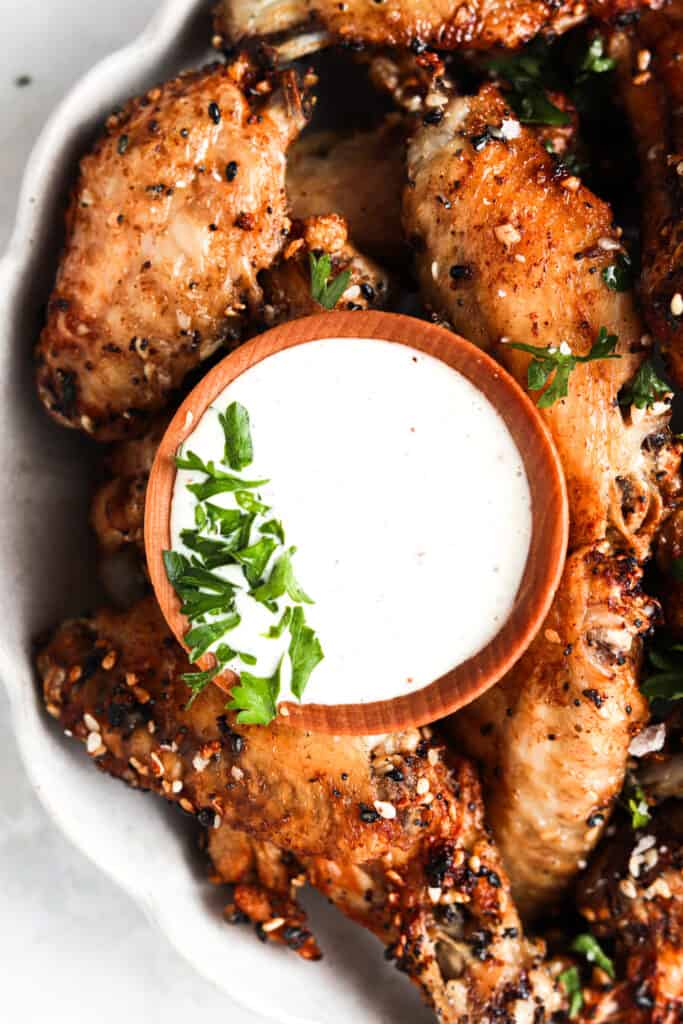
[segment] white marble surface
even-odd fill
[[[179,1024],[193,1014],[238,1024],[258,1024],[260,1019],[238,1008],[186,965],[128,897],[73,848],[55,828],[28,785],[10,729],[7,699],[0,685],[0,983],[2,994],[1,1020],[31,1024],[83,1024],[94,1019],[100,1024]],[[75,80],[97,60],[135,36],[156,8],[157,0],[0,0],[3,52],[0,76],[0,250],[4,249],[11,230],[19,183],[27,155],[47,115]],[[30,75],[30,86],[16,87],[16,77]]]

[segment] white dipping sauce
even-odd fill
[[[307,623],[317,631],[325,658],[313,671],[302,700],[324,704],[360,703],[392,698],[425,686],[481,649],[498,631],[510,613],[525,568],[531,533],[530,493],[522,459],[502,418],[489,402],[465,377],[439,360],[402,344],[366,339],[326,339],[283,350],[247,370],[224,390],[183,445],[206,461],[222,458],[224,437],[217,415],[237,400],[250,414],[254,461],[240,474],[247,479],[269,478],[256,492],[283,524],[287,543],[298,547],[293,560],[297,580],[316,603],[304,606]],[[258,664],[247,669],[258,676],[271,676],[290,641],[287,630],[279,640],[262,636],[280,617],[249,597],[247,588],[236,599],[242,622],[224,638],[232,648],[256,655]],[[185,485],[206,479],[200,472],[178,471],[171,513],[172,548],[190,555],[179,538],[182,528],[193,529],[196,500]],[[212,497],[214,503],[235,507],[232,493]],[[241,579],[240,568],[214,570],[230,579]],[[290,697],[284,670],[281,700]],[[239,661],[229,663],[237,673],[243,667]]]

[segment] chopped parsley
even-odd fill
[[[537,401],[537,407],[542,408],[550,407],[559,399],[567,396],[570,375],[578,364],[601,359],[621,358],[614,350],[618,341],[617,336],[608,334],[606,327],[601,327],[597,339],[586,356],[575,356],[564,341],[559,347],[539,347],[521,343],[507,343],[508,347],[529,353],[534,357],[529,364],[527,376],[529,390],[538,391],[545,387],[551,375],[554,375],[549,385]]]
[[[570,1019],[574,1019],[578,1014],[584,1004],[581,981],[579,971],[576,966],[572,966],[559,974],[558,980],[564,989],[569,1001],[569,1015]]]
[[[613,979],[615,976],[615,972],[613,962],[604,952],[598,942],[592,934],[588,933],[584,933],[576,937],[571,946],[572,951],[576,952],[584,956],[589,963],[594,964],[604,971]]]
[[[639,784],[635,784],[628,798],[628,810],[631,817],[631,824],[633,829],[637,830],[646,826],[650,822],[651,818],[647,801],[644,791]]]
[[[243,724],[267,724],[275,718],[285,657],[291,673],[289,685],[292,694],[300,700],[311,675],[324,656],[320,642],[314,630],[306,623],[302,603],[313,603],[296,578],[293,562],[295,547],[285,547],[285,534],[281,521],[267,517],[272,511],[255,490],[268,480],[246,480],[239,474],[253,462],[253,445],[248,411],[236,401],[218,416],[224,437],[224,452],[221,464],[202,460],[194,451],[183,452],[176,457],[177,468],[201,474],[205,479],[185,485],[197,501],[193,510],[194,528],[181,530],[180,537],[184,551],[164,551],[163,556],[166,574],[181,601],[181,610],[191,625],[184,638],[193,663],[211,654],[216,663],[206,670],[189,672],[183,677],[190,690],[189,706],[211,681],[236,660],[254,668],[258,658],[227,643],[225,638],[243,622],[236,603],[239,594],[240,610],[244,611],[243,599],[257,601],[280,618],[262,636],[267,639],[281,639],[288,629],[289,642],[272,677],[241,670],[239,682],[232,688],[230,708],[238,711],[237,721]],[[225,506],[208,499],[224,494]]]
[[[219,420],[223,428],[225,439],[225,448],[224,461],[233,470],[240,471],[252,463],[253,457],[253,449],[248,412],[239,402],[232,402],[223,414],[219,414]]]
[[[618,255],[614,263],[611,263],[604,268],[602,272],[602,276],[605,283],[609,289],[618,292],[624,292],[629,290],[632,286],[633,281],[632,276],[632,267],[630,258],[627,254],[623,253]]]
[[[649,407],[671,393],[671,388],[666,381],[662,380],[656,372],[651,360],[646,360],[640,367],[632,381],[623,388],[619,396],[619,401],[622,406],[634,405],[638,409]]]
[[[310,289],[312,298],[326,309],[331,310],[335,307],[348,285],[351,277],[350,270],[344,270],[331,279],[332,265],[330,255],[324,252],[317,258],[314,253],[309,253],[310,271]]]
[[[602,74],[612,71],[616,66],[616,60],[605,55],[605,45],[602,36],[596,34],[590,42],[584,55],[579,65],[577,77],[579,81],[586,78],[592,74]]]
[[[536,40],[516,53],[487,62],[487,69],[508,82],[510,87],[506,95],[522,123],[562,126],[570,123],[570,116],[550,101],[544,82],[548,69],[549,55],[549,48],[543,40]]]

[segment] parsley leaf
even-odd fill
[[[545,348],[521,343],[507,343],[508,347],[530,353],[534,357],[529,364],[527,374],[528,386],[533,392],[543,388],[552,374],[553,378],[550,384],[537,401],[537,406],[544,409],[551,406],[559,399],[568,395],[569,376],[579,363],[585,363],[600,359],[621,358],[614,350],[618,340],[616,335],[609,335],[605,327],[601,327],[596,340],[588,354],[584,356],[578,356],[568,351],[562,351],[562,345],[558,348],[549,347]]]
[[[572,951],[582,954],[590,964],[595,964],[607,973],[610,978],[615,978],[615,973],[614,966],[612,961],[603,951],[598,942],[592,934],[588,933],[584,933],[576,937],[571,946]]]
[[[569,999],[569,1016],[572,1020],[577,1016],[583,1005],[583,998],[581,982],[578,968],[573,965],[558,975],[558,980],[563,987]]]
[[[213,643],[219,640],[229,631],[237,627],[241,620],[240,615],[234,611],[230,616],[212,623],[195,626],[185,634],[184,640],[190,649],[190,660],[195,662],[206,653]]]
[[[313,253],[309,253],[310,273],[310,289],[312,298],[326,309],[331,310],[335,307],[347,287],[351,277],[350,270],[343,270],[330,281],[332,266],[330,254],[324,253],[317,257]]]
[[[277,561],[267,581],[253,591],[252,595],[255,600],[266,603],[276,600],[286,593],[294,602],[313,604],[312,600],[302,589],[295,578],[291,558],[296,549],[290,547]]]
[[[191,695],[184,709],[189,709],[195,700],[206,687],[220,672],[222,668],[221,664],[217,664],[214,668],[201,672],[186,673],[181,677],[191,690]]]
[[[225,446],[224,461],[231,469],[241,471],[253,461],[253,447],[250,429],[249,415],[245,407],[237,402],[232,402],[224,413],[219,413],[219,420],[223,429],[225,440]]]
[[[270,639],[276,639],[280,637],[289,624],[292,613],[292,607],[287,607],[277,624],[271,626],[268,631],[264,636]]]
[[[252,481],[248,481],[241,478],[222,473],[213,473],[208,480],[203,483],[188,484],[186,488],[201,501],[218,494],[232,492],[247,488],[255,488],[269,482],[265,479]],[[208,464],[213,467],[213,462]]]
[[[671,387],[657,375],[651,360],[646,360],[640,367],[632,381],[623,388],[619,396],[619,403],[623,406],[633,405],[639,409],[651,406],[666,395],[671,393]]]
[[[260,580],[271,557],[278,545],[276,540],[266,537],[261,537],[257,542],[250,546],[235,552],[234,559],[242,565],[248,581],[252,585]]]
[[[270,507],[259,500],[248,491],[235,491],[235,499],[238,505],[243,509],[248,512],[259,514],[264,514],[270,511]]]
[[[277,537],[281,544],[285,545],[285,533],[282,524],[279,520],[273,519],[265,523],[261,527],[261,533],[268,534]]]
[[[603,37],[597,34],[591,41],[583,58],[579,66],[578,77],[579,81],[591,74],[602,74],[613,70],[616,66],[616,59],[605,56],[605,49]]]
[[[550,101],[543,81],[547,75],[549,59],[549,49],[542,40],[537,40],[512,55],[499,58],[487,62],[486,68],[508,81],[510,89],[507,95],[521,122],[531,124],[564,125],[570,123],[570,116]]]
[[[239,712],[236,719],[238,724],[258,724],[267,725],[276,717],[277,711],[276,701],[280,691],[280,681],[281,661],[272,676],[264,678],[255,676],[246,671],[241,673],[239,685],[233,687],[231,695],[232,699],[227,706],[229,710],[235,710]]]
[[[607,265],[602,272],[602,276],[605,283],[609,289],[618,292],[628,291],[632,286],[632,268],[631,261],[628,255],[623,253],[618,255],[614,263]]]
[[[321,645],[313,629],[306,625],[303,608],[296,606],[292,612],[290,627],[291,640],[288,649],[292,667],[291,686],[292,692],[300,700],[312,672],[324,657]]]
[[[631,815],[631,820],[632,828],[636,830],[646,826],[651,821],[651,816],[649,812],[649,808],[645,794],[641,786],[637,783],[633,789],[632,795],[628,799],[628,810]]]

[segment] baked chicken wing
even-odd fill
[[[63,425],[80,428],[100,440],[116,439],[141,431],[150,414],[162,408],[188,372],[224,344],[237,338],[247,316],[262,302],[257,274],[275,261],[289,226],[285,188],[285,151],[305,123],[305,103],[293,71],[258,78],[246,60],[183,75],[133,100],[109,119],[103,135],[83,160],[67,213],[65,246],[36,354],[38,390],[46,409]]]
[[[472,0],[348,0],[343,4],[330,0],[238,0],[220,0],[216,9],[216,27],[219,45],[232,45],[252,37],[275,36],[295,32],[300,36],[298,54],[333,43],[379,47],[432,47],[445,50],[468,48],[486,49],[495,46],[518,47],[539,33],[558,34],[580,23],[590,16],[608,19],[633,10],[634,0],[592,0],[588,3],[548,2],[541,0],[499,0],[495,3]]]
[[[669,443],[667,401],[642,409],[618,401],[642,361],[642,330],[630,294],[608,289],[602,273],[621,249],[610,209],[568,173],[561,176],[534,131],[521,125],[494,86],[484,86],[476,96],[452,98],[438,123],[421,125],[411,143],[408,157],[409,185],[404,194],[404,224],[414,239],[422,294],[433,309],[463,334],[493,353],[527,389],[529,355],[509,347],[511,342],[586,355],[603,329],[617,337],[617,358],[579,363],[569,377],[568,394],[542,410],[563,462],[569,492],[572,550],[552,611],[534,644],[501,684],[451,720],[462,743],[485,764],[492,823],[519,902],[527,913],[536,913],[559,899],[600,835],[624,780],[630,738],[644,723],[647,709],[638,687],[642,635],[652,628],[658,606],[641,595],[638,559],[644,559],[677,489],[678,449]]]
[[[100,768],[139,788],[155,790],[205,824],[230,827],[294,855],[322,888],[346,911],[387,937],[396,960],[424,990],[444,1022],[475,1021],[489,1014],[509,1015],[522,1021],[550,1013],[559,1006],[559,997],[536,948],[526,943],[498,855],[484,827],[479,789],[472,767],[461,758],[451,757],[428,733],[415,731],[381,737],[332,737],[293,729],[279,721],[268,727],[240,726],[225,708],[225,693],[210,684],[188,708],[189,691],[181,675],[190,668],[183,651],[172,638],[152,598],[125,613],[100,612],[95,618],[64,623],[37,658],[47,709],[68,733],[85,742],[87,751]],[[274,932],[285,928],[286,914],[275,918]],[[366,875],[370,880],[361,897],[357,882]],[[361,915],[356,909],[362,897],[368,904]]]

